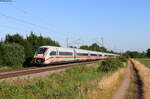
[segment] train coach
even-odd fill
[[[79,49],[73,48],[56,47],[53,46],[42,46],[38,48],[34,56],[35,62],[37,64],[49,64],[58,63],[71,62],[82,61],[93,60],[104,59],[110,57],[116,57],[117,55],[115,54],[107,53],[92,51]]]

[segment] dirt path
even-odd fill
[[[132,63],[133,68],[132,69],[135,74],[134,76],[136,76],[134,78],[136,82],[135,81],[136,86],[136,90],[135,91],[136,97],[134,98],[139,99],[144,99],[143,92],[144,94],[143,87],[143,82],[139,74],[139,72],[134,63],[134,61],[132,61],[133,65]]]
[[[128,61],[128,68],[125,75],[124,79],[120,87],[113,97],[112,99],[125,99],[125,97],[128,87],[129,87],[131,78],[130,79],[131,74],[130,67],[132,65],[130,61]]]

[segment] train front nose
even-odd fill
[[[46,60],[42,58],[38,58],[34,60],[37,62],[35,63],[40,64],[44,62]]]

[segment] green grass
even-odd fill
[[[82,66],[78,66],[76,67],[72,67],[66,70],[65,72],[53,74],[47,77],[35,79],[34,80],[22,81],[15,82],[6,81],[1,83],[0,86],[0,95],[1,99],[69,99],[86,98],[86,96],[82,96],[81,91],[81,89],[84,84],[85,83],[102,77],[105,73],[99,72],[97,70],[97,66],[89,67]]]
[[[140,59],[136,59],[146,66],[150,68],[150,58],[138,58]]]
[[[11,67],[5,66],[0,66],[0,70],[13,69]]]
[[[71,67],[65,70],[64,72],[52,74],[46,77],[37,78],[32,80],[20,81],[14,81],[16,82],[9,81],[5,81],[1,83],[0,84],[0,98],[3,99],[87,99],[89,95],[83,94],[83,89],[85,84],[94,80],[99,79],[106,74],[107,74],[107,72],[103,72],[98,70],[99,66],[101,66],[99,62],[98,63],[90,67],[87,67],[83,65]]]
[[[126,94],[126,99],[136,99],[137,93],[137,83],[136,82],[137,80],[135,70],[134,72],[133,67],[130,67],[131,71],[131,78],[130,76],[131,79],[129,87]]]

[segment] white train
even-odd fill
[[[58,63],[71,62],[82,61],[93,60],[104,59],[110,57],[115,57],[119,55],[108,53],[99,52],[93,51],[85,50],[73,48],[65,48],[61,47],[47,46],[42,46],[38,48],[34,56],[35,62],[37,64],[47,64]]]

